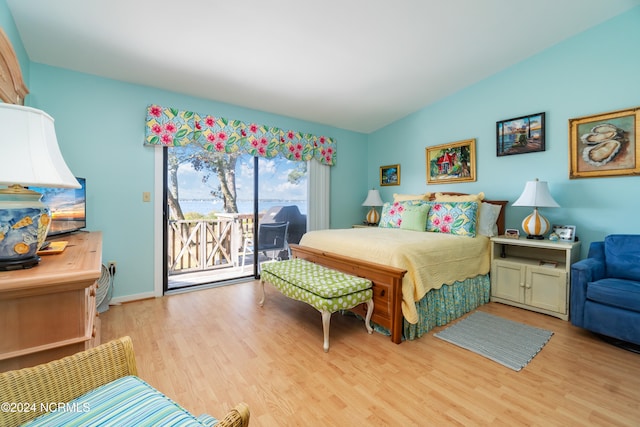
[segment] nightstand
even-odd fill
[[[568,321],[569,315],[570,265],[579,260],[580,252],[580,242],[555,242],[548,240],[540,240],[521,238],[492,237],[491,242],[491,301],[499,302],[558,317]]]
[[[363,228],[376,227],[379,225],[375,224],[377,225],[358,224],[354,224],[353,226],[352,224],[352,228]]]

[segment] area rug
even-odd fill
[[[551,338],[553,332],[533,327],[486,313],[477,311],[443,330],[433,335],[438,338],[474,352],[514,370],[519,371],[529,363]]]

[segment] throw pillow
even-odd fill
[[[427,231],[445,233],[471,237],[475,237],[476,233],[476,223],[478,206],[478,202],[470,202],[432,202],[427,222]]]
[[[426,202],[414,200],[407,201],[390,203],[388,202],[383,205],[381,219],[379,222],[379,227],[386,228],[399,228],[402,222],[402,215],[408,207],[424,204]]]
[[[468,194],[458,195],[444,194],[439,192],[434,195],[434,200],[440,202],[474,202],[481,203],[484,199],[485,195],[483,191],[476,194]],[[477,224],[480,218],[476,217],[476,222]],[[479,208],[477,211],[477,215],[479,215]]]
[[[435,194],[434,199],[435,201],[444,202],[458,202],[471,201],[480,202],[484,200],[485,194],[481,192],[477,194],[461,195],[450,195],[439,192]]]
[[[427,219],[430,207],[430,206],[425,204],[425,205],[410,207],[406,209],[402,215],[402,219],[400,227],[402,229],[424,232],[426,229]]]
[[[500,212],[502,208],[500,205],[490,204],[492,203],[481,202],[479,212],[478,228],[477,232],[482,235],[490,237],[497,235],[497,224],[496,222],[499,216]]]
[[[399,202],[404,201],[415,200],[428,201],[431,195],[431,193],[418,194],[401,194],[395,193],[394,192],[393,197],[394,202]]]

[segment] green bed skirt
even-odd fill
[[[430,290],[416,305],[419,319],[418,324],[412,324],[403,319],[403,340],[413,340],[418,338],[438,326],[443,326],[482,305],[490,301],[490,279],[488,274],[479,276],[461,281],[457,281],[450,285],[444,285],[439,289]],[[390,335],[390,331],[378,325],[373,325],[375,330],[386,335]]]

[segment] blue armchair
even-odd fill
[[[587,258],[573,264],[571,270],[570,319],[572,324],[602,335],[634,344],[640,345],[640,235],[608,235],[603,241],[591,243]]]

